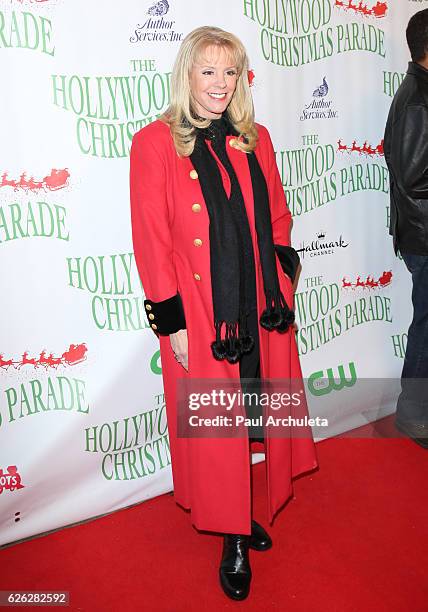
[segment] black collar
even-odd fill
[[[207,128],[196,130],[200,135],[209,140],[216,139],[220,140],[225,139],[226,135],[237,135],[237,133],[229,119],[226,113],[218,119],[211,120],[210,124]]]
[[[428,85],[428,70],[418,63],[416,62],[411,61],[410,63],[409,61],[407,73],[415,76],[418,78],[423,79]]]

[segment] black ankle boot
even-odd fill
[[[249,548],[259,551],[266,551],[272,547],[272,540],[268,534],[261,525],[259,525],[256,521],[252,520],[251,525],[251,534],[249,544]]]
[[[221,585],[226,595],[235,600],[243,600],[248,596],[252,574],[250,566],[248,553],[250,536],[246,535],[230,534],[225,534],[222,559],[219,572]]]

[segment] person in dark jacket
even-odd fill
[[[394,251],[399,251],[412,277],[412,299],[414,311],[412,322],[409,329],[401,383],[402,389],[397,405],[396,426],[421,446],[428,450],[428,8],[413,15],[407,26],[406,36],[412,60],[409,64],[406,76],[394,96],[387,121],[384,140],[384,150],[390,176],[390,233],[393,237]]]

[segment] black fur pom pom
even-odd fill
[[[284,318],[282,322],[276,329],[279,333],[283,333],[286,332],[289,327],[289,324]]]
[[[265,310],[262,314],[260,318],[260,324],[265,330],[270,331],[273,329],[270,318],[270,314]]]
[[[293,310],[287,309],[289,310],[283,313],[283,317],[286,322],[291,325],[295,320],[295,314]]]
[[[226,356],[226,351],[225,342],[223,341],[215,341],[211,343],[211,347],[214,358],[220,361],[224,359]]]
[[[283,317],[282,317],[280,312],[273,311],[269,316],[272,328],[276,328],[282,323]]]
[[[240,351],[235,348],[229,348],[226,352],[226,358],[228,362],[232,364],[236,363],[239,359],[241,355]]]

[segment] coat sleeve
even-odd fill
[[[422,127],[428,125],[428,110],[425,106],[419,105],[407,107],[405,112],[400,149],[399,161],[400,166],[399,171],[402,178],[403,187],[412,198],[417,199],[428,199],[428,140],[426,132]]]
[[[168,335],[186,327],[183,308],[177,285],[177,280],[173,260],[173,247],[168,212],[166,188],[166,157],[155,147],[153,135],[143,129],[133,137],[130,155],[130,191],[132,235],[136,264],[146,297],[144,304],[150,326],[156,334]]]
[[[299,254],[290,246],[290,233],[292,217],[287,205],[285,196],[277,165],[273,145],[268,130],[262,126],[259,126],[259,131],[263,131],[263,138],[266,143],[268,172],[267,177],[267,182],[269,195],[271,215],[274,247],[282,268],[285,273],[293,282],[300,262]]]

